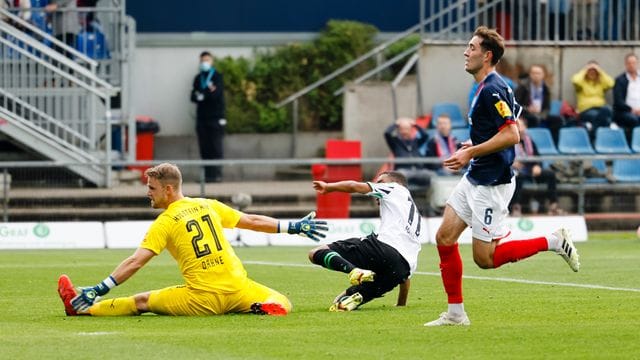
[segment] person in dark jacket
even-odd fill
[[[555,141],[557,142],[559,130],[564,124],[563,118],[557,116],[549,115],[551,104],[551,93],[549,88],[545,82],[546,73],[545,68],[541,65],[532,65],[529,70],[528,77],[522,81],[515,91],[515,97],[517,102],[523,106],[523,112],[522,116],[527,120],[529,127],[545,127],[549,128]]]
[[[413,119],[407,118],[400,118],[385,130],[384,136],[388,146],[395,158],[420,157],[425,155],[420,151],[428,140],[428,136],[424,129],[417,125]],[[426,168],[424,163],[399,163],[395,165],[395,170],[403,174],[407,179],[410,186],[424,187],[430,185],[430,179],[434,172]]]
[[[223,159],[223,143],[226,123],[225,114],[225,106],[223,76],[213,65],[214,58],[211,53],[205,51],[200,54],[200,72],[195,76],[191,93],[191,101],[197,104],[196,117],[196,129],[201,157],[206,160],[211,159]],[[205,169],[205,178],[206,182],[218,182],[222,181],[222,170],[221,166],[207,166]]]
[[[616,77],[613,93],[614,102],[613,106],[614,112],[614,120],[617,125],[624,129],[629,133],[632,128],[640,125],[640,78],[637,65],[638,59],[635,54],[631,53],[625,56],[625,72]]]

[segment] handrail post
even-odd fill
[[[393,117],[394,121],[398,119],[398,108],[397,99],[396,88],[392,83],[391,87],[392,107],[393,113]]]
[[[8,215],[8,202],[9,204],[8,195],[8,168],[5,167],[3,170],[3,222],[7,223],[9,218]]]
[[[424,39],[425,25],[425,19],[426,13],[425,15],[426,7],[425,0],[420,0],[420,5],[419,3],[420,9],[419,8],[420,20],[420,30],[419,34],[421,39]]]
[[[299,100],[297,97],[292,103],[292,116],[293,122],[292,127],[291,150],[291,158],[295,158],[297,151],[297,142],[299,122]]]

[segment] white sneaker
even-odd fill
[[[433,321],[425,323],[424,326],[430,327],[437,326],[454,326],[458,325],[469,326],[471,322],[465,312],[463,316],[454,316],[446,312],[441,313],[439,318]]]
[[[556,250],[556,253],[561,256],[567,262],[570,267],[574,272],[578,272],[580,265],[579,259],[579,255],[576,248],[573,243],[570,232],[566,228],[561,228],[553,233],[558,239],[559,246]]]

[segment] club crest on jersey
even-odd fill
[[[512,116],[512,114],[511,110],[508,105],[504,100],[501,100],[494,104],[498,112],[503,118]]]

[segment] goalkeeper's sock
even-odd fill
[[[493,261],[494,268],[497,268],[502,265],[509,262],[516,262],[520,260],[536,254],[539,252],[548,250],[548,243],[545,237],[536,238],[524,240],[517,240],[500,243],[497,245],[494,252]]]
[[[136,306],[134,297],[132,296],[130,297],[126,297],[110,299],[101,301],[96,303],[89,309],[89,313],[93,316],[117,316],[138,315],[139,313]]]
[[[336,252],[330,249],[320,249],[315,252],[313,256],[313,263],[324,267],[328,269],[342,272],[346,273],[350,273],[356,266],[351,263],[345,259]]]

